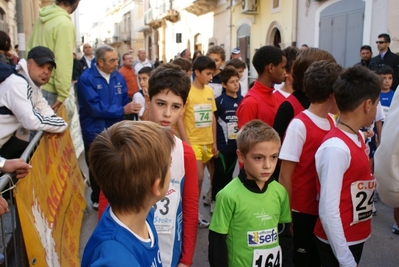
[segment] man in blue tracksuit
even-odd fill
[[[117,71],[118,63],[117,56],[113,48],[105,45],[98,48],[95,54],[96,61],[95,65],[83,72],[79,79],[77,93],[78,91],[79,110],[80,120],[85,148],[87,165],[89,164],[87,155],[95,136],[115,123],[123,120],[123,115],[135,112],[133,102],[128,103],[127,87],[123,76]],[[97,210],[98,206],[100,189],[91,173],[89,172],[92,191],[91,197],[93,209]]]

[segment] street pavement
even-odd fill
[[[376,206],[378,213],[372,220],[372,234],[370,238],[365,244],[361,261],[359,265],[361,267],[378,267],[382,266],[387,267],[399,267],[399,235],[395,235],[390,231],[393,224],[393,210],[380,201],[377,201]],[[84,216],[81,234],[80,251],[82,256],[83,250],[86,243],[97,223],[97,212],[91,209],[90,192],[92,191],[88,187],[86,190],[86,200],[88,204],[88,208]],[[198,229],[198,232],[195,252],[192,267],[205,267],[209,266],[208,257],[208,228],[204,229]],[[200,198],[200,211],[204,218],[208,220],[211,220],[210,208],[203,205],[202,195],[206,193],[209,185],[209,179],[206,173],[203,185],[203,191]],[[80,159],[80,163],[83,169],[83,171],[87,176],[87,168],[84,163],[84,159]]]

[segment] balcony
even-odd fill
[[[154,29],[155,29],[159,28],[162,24],[162,20],[159,16],[158,13],[159,15],[158,9],[151,8],[147,10],[144,15],[144,24],[149,26]]]
[[[215,9],[217,0],[194,0],[190,1],[183,1],[187,3],[185,9],[186,11],[196,15],[198,16],[203,15]]]
[[[130,43],[131,41],[131,33],[129,32],[125,32],[121,34],[121,38],[124,43]]]
[[[165,0],[163,0],[159,6],[158,8],[159,10],[159,18],[167,20],[174,23],[180,20],[180,16],[178,11],[175,9],[173,9],[172,5],[173,1]]]

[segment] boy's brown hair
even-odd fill
[[[148,86],[148,90],[149,98],[150,99],[164,90],[171,91],[176,95],[181,97],[184,105],[185,104],[190,90],[191,84],[190,79],[185,72],[183,72],[180,66],[173,64],[167,63],[160,66],[154,70],[149,80]]]
[[[381,76],[377,75],[372,71],[362,66],[356,65],[355,66],[347,69],[343,72],[335,83],[333,87],[336,103],[341,113],[354,111],[360,104],[366,100],[370,99],[374,105],[380,95],[381,90],[382,80]]]
[[[206,55],[209,56],[209,54],[216,54],[220,55],[220,56],[223,62],[224,60],[225,62],[226,56],[225,50],[222,47],[218,46],[213,46],[209,48]]]
[[[241,68],[244,69],[246,68],[246,63],[239,59],[232,59],[228,61],[225,65],[225,67],[229,66],[233,66],[234,68],[239,69]]]
[[[191,62],[186,59],[182,58],[178,58],[174,60],[173,59],[172,64],[174,64],[180,66],[182,70],[184,70],[186,72],[190,71],[192,69],[192,65]]]
[[[151,194],[151,189],[157,178],[161,179],[160,186],[169,186],[164,184],[166,176],[169,170],[171,161],[171,151],[174,146],[174,138],[169,129],[164,128],[155,123],[146,121],[128,121],[126,120],[115,124],[98,135],[91,145],[89,155],[90,169],[111,206],[114,211],[129,213],[134,212],[138,212],[146,207],[147,202]]]
[[[312,63],[306,71],[304,75],[304,80],[303,84],[305,92],[311,103],[324,103],[333,92],[333,85],[337,80],[342,71],[342,67],[336,63],[324,60],[320,60]]]
[[[232,66],[227,66],[221,71],[219,75],[220,75],[220,80],[221,78],[222,83],[227,84],[227,83],[231,77],[235,76],[239,78],[239,75],[237,69]]]
[[[261,142],[266,142],[270,141],[273,142],[277,142],[281,145],[280,137],[276,131],[270,126],[264,122],[260,120],[255,119],[255,120],[250,121],[243,126],[238,133],[236,141],[237,143],[237,148],[241,153],[245,157],[249,152],[253,146]]]
[[[294,63],[296,58],[299,51],[299,49],[293,46],[286,47],[283,51],[287,59],[286,67],[286,72],[289,74],[291,74],[293,63]]]
[[[309,48],[304,50],[300,50],[295,61],[294,62],[292,67],[293,87],[293,91],[299,91],[304,92],[303,81],[305,72],[312,63],[316,61],[322,60],[326,60],[330,62],[336,62],[333,56],[328,52],[318,48]]]

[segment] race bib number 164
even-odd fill
[[[269,249],[255,249],[254,252],[252,267],[278,267],[282,266],[282,255],[280,246],[279,246]]]

